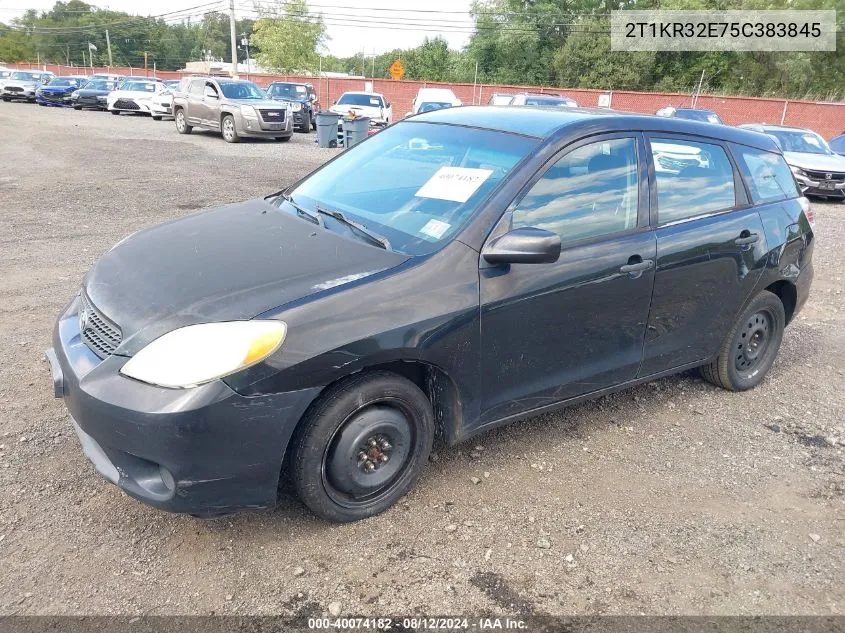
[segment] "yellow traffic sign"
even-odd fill
[[[391,76],[394,80],[401,80],[405,73],[405,69],[400,59],[396,59],[390,67],[389,72]]]

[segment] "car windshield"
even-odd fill
[[[116,82],[112,81],[100,80],[93,80],[84,85],[84,89],[89,90],[93,90],[110,91],[115,89]]]
[[[783,152],[794,152],[831,155],[833,152],[821,136],[809,131],[795,131],[767,130],[767,134],[775,139]]]
[[[675,110],[675,117],[689,120],[712,123],[722,123],[722,121],[717,114],[711,111],[701,110]]]
[[[337,102],[337,105],[362,106],[365,107],[379,107],[383,106],[383,102],[381,96],[356,93],[344,93]]]
[[[39,73],[23,72],[18,71],[13,73],[10,78],[14,80],[18,80],[29,81],[37,80],[41,77]]]
[[[121,86],[121,90],[127,91],[142,92],[155,92],[155,84],[150,82],[133,82],[124,82]]]
[[[309,177],[289,193],[297,205],[310,211],[321,209],[341,212],[348,218],[387,238],[394,250],[411,255],[423,255],[434,251],[455,234],[471,217],[480,203],[520,160],[531,153],[539,141],[535,139],[490,130],[408,121],[387,128],[361,144],[345,152]],[[296,214],[294,207],[281,198],[276,202],[285,211]],[[326,227],[335,229],[334,219],[325,216]]]
[[[225,97],[231,99],[264,99],[268,96],[258,86],[251,82],[220,82],[221,89]]]
[[[298,99],[304,99],[307,95],[307,90],[306,86],[300,84],[280,83],[274,83],[269,88],[268,92],[271,96]]]
[[[167,80],[163,81],[163,83],[166,87],[170,88],[174,88],[180,85],[180,80]]]
[[[452,107],[452,104],[449,102],[425,102],[420,105],[419,110],[420,113],[425,112]]]
[[[55,78],[49,82],[48,86],[66,86],[64,87],[73,86],[78,86],[80,82],[74,78],[60,78]]]
[[[571,104],[571,100],[565,98],[553,97],[538,97],[530,96],[525,98],[525,105],[540,106],[561,106],[566,107]]]

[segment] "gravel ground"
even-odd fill
[[[83,455],[61,403],[53,398],[44,354],[55,318],[95,259],[126,234],[181,214],[278,190],[333,154],[315,147],[312,135],[297,134],[289,144],[253,140],[230,146],[211,133],[178,136],[171,121],[0,103],[0,234],[3,266],[0,295],[0,614],[312,614],[335,613],[367,615],[481,613],[550,614],[845,614],[845,479],[842,460],[845,441],[845,295],[841,292],[845,257],[845,205],[814,203],[818,232],[815,285],[805,310],[788,329],[778,361],[766,381],[751,393],[733,394],[712,387],[691,372],[485,434],[465,445],[439,451],[413,492],[395,508],[376,518],[350,525],[332,525],[313,518],[284,490],[278,510],[210,521],[166,514],[133,501],[98,476]]]

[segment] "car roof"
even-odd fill
[[[751,129],[758,128],[766,132],[773,131],[781,131],[805,133],[814,131],[807,128],[803,128],[773,124],[744,124],[740,126],[746,129]]]
[[[588,130],[592,133],[596,133],[633,130],[654,133],[666,132],[683,133],[747,145],[770,151],[779,151],[774,141],[765,134],[729,126],[716,126],[709,123],[651,115],[629,114],[624,112],[593,108],[546,108],[534,106],[510,107],[482,106],[466,106],[459,108],[450,108],[432,111],[414,116],[410,121],[446,124],[486,129],[546,139],[570,131]]]
[[[362,91],[345,91],[341,96],[348,94],[353,94],[371,96],[376,96],[381,97],[385,96],[382,93]]]

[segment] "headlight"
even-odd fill
[[[285,339],[286,326],[285,322],[270,320],[251,320],[200,324],[176,329],[151,342],[127,362],[120,371],[126,376],[154,385],[170,388],[189,388],[218,379],[244,369],[259,362],[277,350]]]
[[[79,98],[79,90],[76,90],[71,93],[70,98],[75,100]]]
[[[797,176],[800,176],[805,178],[809,178],[808,174],[802,169],[798,167],[794,166],[790,166],[791,171]]]
[[[35,88],[35,94],[37,95],[41,95],[43,92],[41,88],[37,88],[36,90]]]
[[[257,118],[257,112],[253,106],[245,105],[241,105],[240,108],[241,114],[246,117]]]
[[[292,102],[288,104],[292,112],[297,112],[301,111],[302,107],[302,104],[297,102]]]

